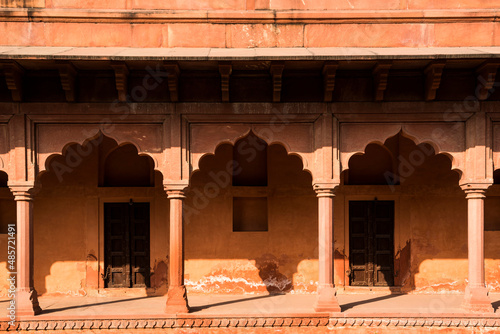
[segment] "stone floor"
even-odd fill
[[[112,317],[134,316],[139,318],[166,317],[163,311],[166,298],[160,297],[40,297],[39,301],[44,312],[37,319],[48,318],[52,319],[75,318]],[[285,295],[189,295],[189,302],[192,309],[190,314],[194,316],[206,316],[223,315],[238,316],[253,315],[257,316],[287,314],[309,314],[314,313],[313,306],[316,299],[316,295],[298,295],[289,294]],[[338,299],[344,315],[349,316],[385,314],[466,314],[460,307],[463,295],[453,294],[398,295],[394,294],[339,294]],[[4,300],[0,302],[0,319],[6,317],[8,301]],[[500,306],[500,294],[493,294],[489,297],[497,310]]]
[[[497,313],[489,314],[469,314],[460,308],[464,295],[450,294],[417,295],[379,294],[339,294],[338,298],[343,313],[316,313],[313,309],[316,295],[282,295],[188,295],[192,313],[175,315],[163,313],[166,297],[40,297],[39,301],[43,310],[41,315],[16,319],[14,323],[9,323],[7,316],[8,300],[0,300],[0,331],[17,331],[35,333],[103,333],[130,333],[153,334],[159,331],[171,333],[211,333],[215,334],[254,333],[265,334],[279,332],[286,333],[317,334],[330,333],[337,328],[347,334],[402,333],[420,334],[438,331],[442,334],[480,333],[487,334],[500,333],[500,294],[492,294],[490,298]]]

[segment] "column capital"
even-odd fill
[[[335,193],[339,186],[339,184],[331,183],[315,183],[314,185],[313,183],[313,188],[317,195],[317,197],[334,197]]]
[[[186,197],[185,194],[187,190],[188,186],[184,184],[164,184],[164,189],[169,199],[183,199]]]
[[[31,182],[9,182],[8,185],[15,198],[16,201],[22,200],[25,201],[29,201],[33,200],[34,192],[34,184]]]
[[[467,183],[460,185],[461,189],[465,192],[466,196],[467,199],[471,199],[475,198],[479,199],[484,198],[486,197],[485,193],[491,185],[491,183]]]

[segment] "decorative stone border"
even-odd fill
[[[401,328],[424,327],[442,327],[495,328],[500,327],[500,317],[411,317],[355,317],[351,318],[345,317],[217,317],[181,318],[153,319],[139,319],[135,320],[125,319],[81,320],[31,320],[16,322],[16,326],[10,326],[7,321],[0,322],[0,331],[68,330],[103,329],[157,329],[180,328],[251,328],[302,327],[396,327]]]

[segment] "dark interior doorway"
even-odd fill
[[[349,214],[350,286],[394,286],[394,201],[349,201]]]
[[[105,287],[112,288],[149,287],[150,269],[149,265],[150,261],[150,207],[149,203],[134,203],[104,203],[105,247]]]

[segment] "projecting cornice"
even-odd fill
[[[347,61],[360,60],[402,60],[469,59],[483,59],[500,58],[500,47],[472,47],[408,48],[403,47],[383,48],[349,48],[335,47],[313,48],[145,48],[123,47],[42,47],[30,46],[26,47],[12,46],[0,46],[0,60],[101,60],[124,61],[130,60],[187,61],[213,60],[222,61],[283,60],[319,60],[323,61],[330,60]]]

